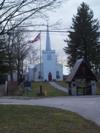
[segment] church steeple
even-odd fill
[[[47,28],[46,37],[46,51],[50,51],[51,49],[50,38],[49,33],[49,29],[47,24]]]

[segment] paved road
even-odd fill
[[[0,98],[0,104],[10,104],[27,105],[37,105],[53,107],[60,108],[67,110],[69,110],[75,112],[88,119],[93,121],[99,125],[100,127],[100,96],[80,96],[76,97],[58,97],[50,98],[34,99],[24,99],[6,98],[7,97]]]
[[[68,88],[65,88],[60,85],[59,85],[55,82],[49,82],[51,86],[55,87],[57,89],[62,91],[66,93],[68,93]]]

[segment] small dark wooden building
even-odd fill
[[[71,73],[70,74],[67,79],[67,81],[69,85],[69,93],[72,95],[89,95],[96,94],[96,81],[97,81],[96,77],[89,67],[87,63],[84,59],[80,59],[78,60],[77,60],[73,68],[72,69]]]

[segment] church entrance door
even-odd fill
[[[52,75],[50,71],[48,74],[48,80],[51,81],[52,81]]]

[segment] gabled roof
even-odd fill
[[[82,74],[81,72],[79,75],[79,72],[81,64],[85,64],[84,65],[87,69],[88,72],[86,73],[86,77],[90,77],[88,78],[91,79],[92,81],[92,79],[96,80],[96,78],[94,74],[91,70],[87,64],[84,60],[83,58],[79,59],[78,59],[75,64],[73,68],[72,69],[72,70],[67,79],[68,82],[70,82],[75,79],[76,76],[78,76],[78,79],[80,74],[80,77],[82,77],[81,73]],[[85,74],[83,74],[84,77]]]
[[[73,78],[77,71],[79,67],[83,60],[84,59],[78,59],[75,64],[71,71],[71,72],[68,77],[67,80],[68,82],[69,80],[69,82],[73,80]]]

